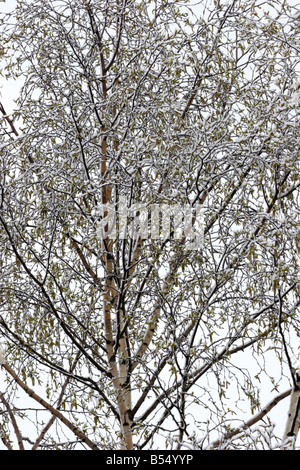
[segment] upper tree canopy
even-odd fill
[[[280,373],[284,370],[292,387],[299,354],[299,89],[298,80],[300,28],[300,11],[281,0],[268,2],[233,0],[192,3],[188,1],[84,0],[20,0],[12,15],[2,17],[2,76],[10,80],[19,76],[23,84],[14,116],[7,114],[3,89],[0,167],[0,332],[6,351],[1,392],[3,408],[1,428],[3,443],[10,447],[12,410],[15,415],[19,447],[74,448],[79,444],[100,449],[133,448],[201,448],[241,423],[233,421],[247,398],[251,411],[260,410],[260,382],[268,378],[267,390],[285,390]],[[39,385],[42,408],[53,414],[46,430],[42,428],[48,419],[43,410],[31,415],[33,403],[19,404],[13,389],[27,386]],[[192,245],[188,243],[199,220],[205,236]],[[38,431],[23,430],[24,416],[34,421]],[[109,207],[117,230],[102,237],[110,228]],[[70,429],[51,427],[55,418]],[[176,224],[182,215],[184,230],[178,232]],[[204,223],[198,218],[202,208]]]

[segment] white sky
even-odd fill
[[[15,107],[14,100],[17,98],[20,86],[21,80],[17,82],[7,81],[2,77],[0,77],[0,91],[2,95],[1,101],[7,113],[10,114]],[[286,422],[290,398],[286,398],[279,403],[272,411],[269,415],[272,420],[278,425],[277,430],[279,435],[283,434]],[[4,2],[0,0],[0,14],[11,11],[16,6],[17,2],[16,0],[7,0]],[[263,393],[261,397],[262,406],[264,406],[276,396],[278,392],[274,391],[270,394],[270,387],[267,387],[268,389],[265,394]],[[280,388],[280,392],[284,391],[290,386],[287,380]],[[251,418],[250,414],[248,417],[244,416],[244,418],[249,419]],[[298,441],[298,446],[300,443],[300,435]],[[246,356],[246,352],[244,357],[247,361]]]

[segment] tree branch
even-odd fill
[[[22,389],[26,392],[28,396],[32,398],[53,414],[57,418],[65,425],[82,441],[90,448],[93,450],[100,450],[97,445],[90,440],[78,427],[74,425],[58,410],[51,405],[38,395],[19,378],[19,377],[8,364],[2,364],[2,366],[13,378]]]
[[[19,134],[16,129],[12,121],[6,113],[4,108],[1,102],[0,104],[0,111],[2,114],[5,120],[6,120],[10,127],[12,132],[15,136],[19,136]]]
[[[16,435],[20,451],[21,450],[25,450],[24,447],[22,436],[15,418],[14,414],[9,405],[9,404],[4,397],[2,393],[0,395],[0,399],[6,408],[8,412],[10,418]]]
[[[240,427],[230,432],[222,438],[215,441],[209,445],[210,449],[216,448],[233,437],[243,432],[248,429],[266,416],[281,400],[287,397],[291,394],[292,389],[289,389],[277,396],[270,402],[257,414]]]
[[[294,436],[296,441],[297,436],[299,432],[300,424],[300,376],[298,371],[295,375],[294,380],[296,385],[293,387],[291,397],[288,418],[284,435],[283,440],[287,440],[289,437]]]

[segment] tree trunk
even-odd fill
[[[291,437],[295,445],[295,443],[299,432],[300,424],[300,370],[298,370],[296,374],[296,382],[297,386],[293,390],[291,394],[290,405],[289,407],[288,418],[284,435],[283,441],[289,441]]]

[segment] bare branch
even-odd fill
[[[227,442],[234,437],[242,433],[248,429],[266,416],[281,400],[287,397],[291,394],[291,389],[290,389],[278,395],[263,408],[262,410],[240,427],[230,432],[225,436],[221,439],[219,439],[210,444],[209,447],[211,449],[216,448],[223,444]]]
[[[89,439],[79,428],[74,425],[66,418],[64,416],[60,411],[53,407],[42,398],[38,395],[19,378],[19,377],[8,364],[2,364],[2,366],[13,378],[17,383],[27,394],[30,397],[39,403],[43,407],[49,411],[58,419],[64,424],[83,442],[90,448],[93,450],[99,450],[98,446]]]

